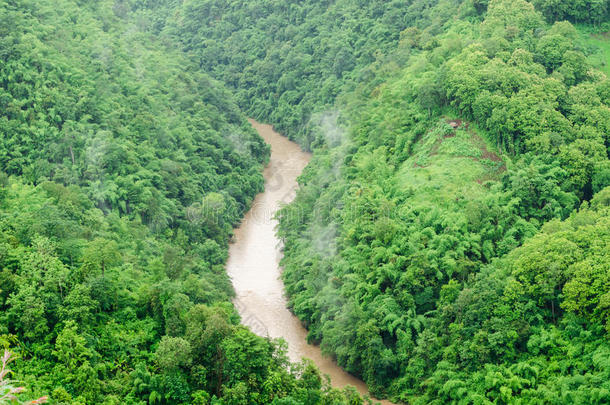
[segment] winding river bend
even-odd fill
[[[234,242],[230,246],[227,270],[236,292],[235,304],[242,318],[242,323],[250,327],[253,332],[259,335],[274,338],[283,337],[288,343],[288,356],[293,361],[299,361],[303,357],[313,360],[323,374],[328,374],[334,387],[354,386],[362,394],[369,394],[366,386],[362,381],[344,371],[331,359],[322,355],[319,347],[307,344],[306,339],[307,332],[296,317],[287,308],[287,301],[284,295],[284,287],[280,277],[281,270],[279,264],[281,257],[280,242],[276,236],[275,229],[277,222],[272,218],[281,204],[290,202],[294,197],[298,186],[296,179],[310,160],[310,154],[302,151],[298,145],[277,133],[270,126],[249,120],[260,135],[271,147],[271,156],[269,165],[264,171],[265,191],[256,197],[250,210],[244,218],[241,225],[235,232]],[[379,401],[385,405],[392,404],[387,401]]]

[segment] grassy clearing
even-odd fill
[[[577,27],[581,35],[590,63],[596,68],[602,71],[607,75],[610,76],[610,25],[605,25],[598,28],[593,28],[590,26],[579,26]]]
[[[410,189],[417,190],[413,197],[420,203],[455,207],[458,201],[470,201],[482,198],[488,191],[485,182],[491,180],[498,180],[505,166],[504,162],[469,123],[453,120],[446,120],[430,131],[421,139],[415,149],[412,157],[404,162],[398,173],[398,182],[403,189]],[[450,123],[459,123],[459,127],[455,129],[451,127]]]

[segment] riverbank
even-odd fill
[[[330,376],[332,386],[340,388],[352,384],[362,395],[369,395],[366,385],[360,380],[341,369],[331,358],[323,356],[319,347],[307,344],[306,338],[307,332],[298,319],[288,309],[280,274],[281,246],[275,231],[277,222],[273,217],[282,204],[292,201],[298,187],[297,178],[309,162],[311,155],[301,150],[297,144],[275,132],[271,126],[251,120],[251,124],[271,147],[271,155],[269,165],[264,169],[265,191],[257,196],[239,228],[235,230],[234,242],[230,245],[227,271],[232,280],[236,295],[235,304],[242,318],[242,322],[258,335],[274,338],[284,337],[288,344],[288,355],[291,361],[296,362],[304,357],[313,360],[322,373]],[[378,401],[385,405],[391,405],[389,401]]]

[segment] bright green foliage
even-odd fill
[[[608,211],[600,201],[607,199],[610,104],[606,96],[609,78],[590,67],[578,33],[568,21],[549,25],[529,2],[493,0],[481,11],[455,8],[458,19],[447,21],[441,32],[419,28],[405,29],[392,58],[403,62],[392,68],[380,61],[368,68],[376,78],[341,96],[345,114],[321,120],[319,132],[341,132],[340,143],[315,151],[314,160],[301,178],[302,186],[295,201],[280,212],[280,234],[285,241],[284,278],[293,311],[309,326],[309,336],[349,371],[362,377],[372,391],[411,403],[490,403],[536,402],[548,396],[558,403],[604,403],[607,387],[595,385],[606,377],[608,368],[593,366],[592,356],[604,356],[607,323]],[[546,234],[561,224],[567,233]],[[584,221],[592,227],[582,230],[578,221]],[[471,19],[482,12],[481,21]]]
[[[311,363],[288,365],[283,344],[258,337],[241,326],[229,301],[232,293],[224,267],[231,230],[263,185],[260,169],[269,153],[236,106],[270,123],[315,152],[295,201],[281,210],[279,233],[285,244],[284,278],[292,309],[309,328],[309,338],[347,370],[363,378],[373,393],[414,404],[477,403],[552,403],[601,404],[610,402],[610,277],[610,203],[610,82],[606,71],[608,0],[221,1],[217,0],[0,1],[0,341],[19,347],[24,359],[14,368],[35,394],[49,393],[55,403],[160,404],[360,404],[363,400],[352,390],[331,390]],[[227,91],[206,72],[235,91],[236,104]]]
[[[55,404],[230,404],[248,397],[248,404],[267,404],[269,399],[296,398],[292,403],[321,404],[332,395],[348,399],[351,394],[337,394],[321,382],[319,371],[310,366],[289,366],[280,343],[260,338],[238,325],[238,316],[229,302],[233,293],[224,268],[231,231],[263,184],[261,170],[269,149],[255,133],[223,87],[197,68],[171,41],[162,42],[154,34],[154,20],[139,8],[142,2],[53,0],[0,1],[0,347],[9,342],[22,356],[15,364],[15,377],[30,389],[23,397],[46,393]],[[282,392],[269,389],[281,379]]]
[[[467,288],[439,307],[437,340],[440,345],[446,346],[442,356],[445,368],[451,365],[453,371],[449,373],[438,365],[432,377],[437,382],[426,389],[426,397],[431,398],[438,395],[434,390],[444,391],[452,379],[459,377],[471,390],[492,400],[501,398],[510,404],[518,398],[527,403],[555,397],[559,402],[584,403],[602,403],[608,399],[608,349],[603,327],[608,325],[606,300],[610,290],[607,278],[607,270],[610,266],[609,204],[610,188],[606,188],[595,197],[590,205],[586,204],[566,221],[553,220],[544,226],[540,233],[502,259],[485,268]],[[496,391],[486,392],[487,381],[493,378]]]

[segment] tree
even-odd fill
[[[84,252],[82,271],[84,277],[90,277],[95,275],[100,271],[102,276],[104,278],[106,270],[119,264],[121,257],[118,245],[114,240],[109,240],[98,237],[90,242]]]
[[[71,320],[65,323],[65,325],[57,337],[53,354],[68,373],[73,371],[77,368],[87,363],[92,354],[90,350],[86,346],[86,340],[78,333],[76,323]]]
[[[89,287],[85,285],[79,284],[74,287],[65,298],[59,310],[59,316],[62,321],[73,321],[82,327],[87,327],[92,324],[95,315],[94,313],[99,307],[99,303],[91,298],[91,291]]]
[[[221,344],[225,359],[224,364],[224,378],[226,387],[231,387],[240,384],[241,381],[249,381],[250,389],[257,391],[261,388],[268,375],[270,363],[270,357],[273,353],[273,347],[269,341],[255,335],[243,327],[238,327],[236,331],[226,339]]]
[[[180,367],[188,367],[191,363],[191,347],[188,341],[179,337],[164,336],[159,343],[156,353],[156,359],[161,369],[167,372],[172,371]]]
[[[25,337],[32,340],[41,339],[48,333],[49,329],[46,317],[46,306],[33,284],[23,286],[16,292],[11,295],[8,300],[9,307],[8,316],[15,326],[18,331]]]

